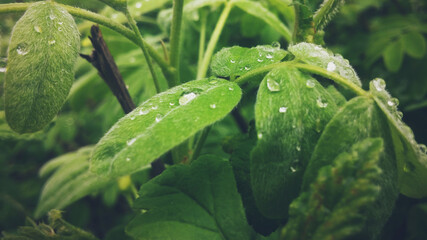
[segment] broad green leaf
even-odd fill
[[[397,72],[400,68],[403,60],[404,54],[404,47],[402,41],[398,40],[391,43],[386,47],[383,53],[383,60],[386,67],[389,71],[393,72]]]
[[[318,45],[303,42],[295,45],[289,46],[288,51],[292,53],[297,59],[306,63],[326,69],[326,70],[340,74],[342,77],[346,78],[355,84],[361,87],[361,82],[355,71],[349,63],[348,60],[344,59],[341,55],[332,53]]]
[[[426,51],[426,43],[424,38],[423,35],[418,32],[411,32],[402,36],[402,40],[404,49],[406,53],[412,57],[417,58],[421,58],[425,55]]]
[[[387,218],[391,215],[398,192],[397,170],[396,161],[392,139],[387,122],[387,120],[375,103],[373,99],[369,97],[356,97],[346,103],[343,107],[326,126],[315,148],[308,165],[304,174],[303,181],[302,191],[306,191],[310,188],[310,184],[314,182],[317,176],[319,169],[332,163],[333,159],[343,152],[349,151],[352,145],[367,138],[374,138],[381,137],[384,141],[384,151],[380,157],[379,166],[383,171],[381,177],[374,183],[382,187],[377,200],[369,206],[365,213],[368,219],[363,235],[360,239],[370,239],[378,235]]]
[[[264,22],[272,27],[278,32],[289,42],[291,41],[291,33],[289,29],[282,22],[277,16],[262,5],[261,3],[253,1],[245,0],[233,0],[233,4],[249,14],[254,16],[264,21]]]
[[[307,191],[303,193],[295,200],[290,204],[289,220],[282,232],[282,239],[290,240],[329,239],[339,240],[340,239],[366,239],[364,238],[354,238],[356,234],[362,230],[366,221],[366,216],[364,212],[367,207],[374,203],[379,193],[380,188],[377,184],[378,180],[381,176],[381,170],[378,166],[379,158],[383,148],[383,142],[381,138],[369,138],[353,145],[349,151],[339,154],[333,161],[331,165],[320,168],[316,178]]]
[[[212,59],[211,68],[213,75],[224,77],[233,77],[242,75],[246,73],[251,70],[279,62],[286,56],[286,51],[280,49],[280,46],[273,46],[265,45],[251,48],[246,48],[238,46],[224,48],[215,54]]]
[[[166,239],[183,240],[218,239],[248,240],[253,239],[253,231],[247,223],[240,197],[237,191],[232,169],[228,162],[212,155],[204,155],[190,165],[176,165],[169,168],[160,175],[142,186],[139,192],[140,197],[134,203],[135,208],[143,210],[143,212],[130,222],[126,229],[127,233],[136,239]]]
[[[98,143],[94,151],[91,161],[91,171],[101,175],[118,176],[127,175],[150,166],[151,162],[196,133],[205,127],[221,119],[229,113],[239,101],[241,97],[241,91],[238,85],[229,81],[218,79],[209,80],[205,79],[188,82],[156,95],[143,103],[133,111],[122,118],[112,127]]]
[[[316,143],[324,127],[338,110],[333,98],[323,87],[320,83],[309,75],[301,72],[297,68],[287,67],[280,67],[272,70],[263,80],[259,88],[255,108],[255,117],[258,142],[251,156],[251,182],[255,200],[261,213],[267,217],[275,219],[286,218],[288,211],[288,206],[299,193],[303,174]]]
[[[86,147],[74,152],[61,156],[52,160],[43,166],[40,172],[40,176],[44,176],[55,170],[54,174],[49,177],[43,188],[37,208],[34,215],[38,218],[52,209],[62,209],[74,202],[90,194],[92,194],[104,188],[115,181],[114,179],[101,178],[89,171],[89,162],[90,154],[94,147]]]
[[[370,91],[373,95],[376,103],[381,110],[387,120],[390,129],[397,162],[399,189],[401,193],[409,197],[418,198],[422,198],[427,196],[427,187],[425,183],[427,182],[427,147],[416,142],[411,129],[401,120],[403,114],[397,110],[398,102],[397,98],[392,98],[389,93],[385,90],[385,82],[381,79],[374,79],[370,84]]]
[[[7,71],[5,77],[5,110],[8,123],[14,131],[21,133],[34,132],[40,130],[53,119],[60,109],[66,99],[74,79],[73,67],[78,55],[80,40],[79,32],[72,16],[63,8],[53,2],[38,2],[30,6],[26,12],[16,24],[13,30],[9,47]]]

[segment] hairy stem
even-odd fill
[[[205,11],[202,11],[201,16],[201,24],[199,44],[198,61],[198,66],[197,64],[198,69],[197,71],[199,74],[201,64],[202,64],[205,47],[206,39],[206,31],[207,19],[207,15]]]
[[[131,15],[128,9],[127,9],[125,13],[129,23],[138,39],[139,43],[138,45],[139,45],[142,51],[148,66],[150,72],[152,76],[153,80],[157,93],[160,93],[161,91],[158,80],[149,54],[141,34],[136,23],[134,19]]]
[[[203,129],[201,134],[197,142],[192,156],[190,162],[193,160],[197,159],[200,154],[201,151],[204,144],[211,129],[211,126],[209,126]]]
[[[173,14],[171,30],[170,37],[170,65],[175,68],[175,72],[173,76],[173,80],[170,82],[171,87],[180,84],[180,66],[179,68],[180,60],[179,62],[180,56],[180,51],[181,43],[180,45],[181,34],[182,22],[183,10],[184,0],[173,0]]]

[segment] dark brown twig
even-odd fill
[[[132,111],[136,107],[130,96],[119,70],[110,52],[106,43],[103,38],[102,33],[98,25],[93,25],[91,28],[91,35],[90,39],[94,48],[94,49],[91,55],[80,54],[80,56],[84,58],[94,66],[97,70],[102,79],[106,82],[110,89],[116,97],[123,109],[126,114]]]

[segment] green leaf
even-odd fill
[[[332,53],[318,45],[303,42],[295,45],[289,46],[288,51],[292,53],[297,59],[308,64],[320,67],[332,72],[339,73],[342,77],[346,78],[358,86],[362,86],[361,82],[355,71],[349,63],[348,60],[344,59],[341,55]]]
[[[386,47],[383,53],[383,60],[386,67],[389,71],[393,72],[397,72],[400,68],[403,60],[404,54],[404,47],[402,41],[398,40],[391,43]]]
[[[341,153],[336,157],[331,166],[325,166],[318,170],[318,174],[314,182],[310,184],[310,188],[290,204],[290,218],[282,232],[282,239],[290,240],[295,239],[302,240],[307,239],[334,239],[334,240],[354,238],[354,239],[365,239],[354,237],[363,227],[366,220],[364,213],[365,209],[375,201],[381,188],[376,185],[381,175],[381,170],[378,166],[379,158],[383,148],[382,139],[378,138],[369,138],[353,145],[349,151]]]
[[[303,174],[316,143],[324,127],[338,110],[333,97],[324,89],[322,85],[310,76],[292,67],[280,67],[272,70],[263,80],[258,91],[255,112],[256,127],[258,135],[258,143],[251,156],[251,183],[257,205],[262,214],[272,219],[286,218],[288,211],[288,206],[299,193]]]
[[[272,27],[278,32],[289,42],[291,41],[291,33],[290,31],[275,14],[270,11],[261,4],[259,2],[244,0],[233,0],[233,4],[241,9],[247,13],[264,21],[264,22]]]
[[[72,16],[63,8],[53,2],[39,2],[30,6],[26,12],[16,24],[13,30],[9,47],[7,71],[5,77],[5,110],[8,123],[14,131],[21,133],[34,132],[40,130],[53,119],[65,101],[74,79],[73,67],[78,55],[80,40],[79,32]]]
[[[209,6],[222,4],[226,2],[226,0],[195,0],[188,2],[184,7],[184,11],[189,12],[197,10],[201,8]]]
[[[412,57],[420,59],[421,58],[425,55],[426,51],[426,43],[424,38],[423,35],[418,32],[411,32],[402,36],[402,40],[405,52]]]
[[[118,121],[100,141],[95,148],[91,161],[91,171],[101,175],[118,176],[127,175],[150,166],[151,162],[196,133],[205,127],[225,117],[241,99],[241,90],[237,84],[225,80],[215,79],[211,80],[205,79],[188,82],[159,94],[146,101],[130,113]]]
[[[427,197],[427,188],[425,184],[427,181],[427,147],[416,142],[412,131],[401,119],[403,114],[397,110],[398,102],[397,98],[392,98],[389,93],[385,90],[385,82],[381,79],[374,79],[370,84],[370,91],[373,95],[376,103],[381,110],[388,123],[393,141],[393,148],[396,154],[399,185],[399,189],[401,193],[409,197],[418,198]]]
[[[280,62],[286,55],[286,51],[279,48],[279,46],[274,46],[264,45],[251,48],[246,48],[238,46],[231,47],[222,49],[214,55],[212,61],[211,66],[212,74],[217,76],[226,77],[233,77],[242,75],[246,73],[251,70],[272,64]]]
[[[213,239],[221,239],[246,240],[253,239],[253,232],[246,220],[241,200],[236,188],[236,184],[230,163],[215,156],[211,155],[201,157],[190,165],[176,165],[169,168],[159,176],[142,186],[139,192],[140,196],[135,202],[134,207],[145,211],[131,221],[126,230],[128,234],[137,239],[163,239],[186,240]]]
[[[45,176],[54,171],[53,175],[48,179],[43,188],[37,208],[35,212],[36,218],[40,217],[51,209],[62,209],[74,202],[90,194],[92,194],[100,190],[113,183],[114,179],[101,178],[89,171],[89,162],[90,154],[94,147],[85,147],[75,152],[64,155],[54,159],[45,164],[40,171],[40,176]]]
[[[304,174],[303,180],[302,191],[306,191],[310,188],[310,184],[314,182],[318,174],[319,169],[332,163],[333,159],[343,152],[349,151],[352,145],[367,138],[382,138],[384,142],[384,152],[380,157],[379,166],[383,171],[381,177],[375,182],[381,189],[377,201],[369,206],[365,213],[368,219],[368,221],[363,232],[364,236],[358,239],[371,239],[378,235],[387,218],[391,215],[395,201],[398,195],[397,170],[396,161],[392,139],[386,119],[371,97],[356,97],[347,102],[344,106],[333,118],[326,126],[313,152],[309,163]]]

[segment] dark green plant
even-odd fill
[[[427,198],[427,147],[417,142],[411,128],[403,121],[398,100],[390,95],[383,79],[360,77],[347,59],[325,47],[326,26],[334,27],[332,19],[340,10],[349,11],[343,0],[308,1],[304,0],[172,0],[100,0],[108,6],[99,7],[98,13],[74,6],[68,1],[50,1],[0,4],[0,13],[24,13],[11,32],[4,78],[4,101],[0,102],[0,139],[5,157],[0,162],[5,165],[36,142],[42,143],[41,158],[56,156],[41,167],[39,175],[47,178],[34,214],[24,211],[32,225],[3,233],[3,239],[97,239],[93,236],[65,221],[58,209],[70,210],[68,214],[82,214],[78,200],[99,193],[105,206],[95,205],[93,214],[100,219],[104,208],[122,207],[121,196],[125,198],[127,212],[114,215],[114,224],[98,234],[106,239],[297,239],[385,239],[402,205],[397,198]],[[366,67],[374,64],[382,55],[386,69],[395,72],[401,68],[405,53],[416,60],[425,57],[425,20],[415,15],[400,17],[406,21],[380,20],[378,33],[368,36],[375,43],[366,49]],[[96,26],[91,29],[91,42],[85,37],[91,24],[77,19],[89,20],[101,25],[106,44]],[[49,212],[49,224],[35,224],[31,218],[39,219]],[[408,236],[426,236],[420,228],[410,228]],[[14,199],[1,191],[3,202],[18,205]],[[410,220],[416,223],[422,214],[411,213]],[[97,71],[114,93],[116,100],[98,76]],[[367,1],[361,9],[375,5]],[[76,80],[71,88],[74,68]],[[421,201],[415,208],[425,209]],[[244,35],[236,34],[236,25]],[[75,63],[79,50],[82,58]],[[240,40],[242,46],[232,46]],[[83,35],[79,40],[77,28]]]

